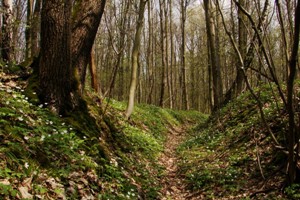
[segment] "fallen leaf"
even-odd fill
[[[27,187],[30,191],[31,187],[32,179],[34,177],[30,177],[23,180],[25,181],[22,182],[22,186],[25,187]]]
[[[6,185],[10,185],[10,184],[9,180],[5,179],[0,179],[0,184]]]
[[[28,188],[26,187],[18,187],[19,190],[22,198],[27,199],[32,199],[33,198],[33,194],[32,196],[28,191]]]

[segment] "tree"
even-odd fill
[[[181,81],[182,99],[182,109],[187,110],[189,109],[188,93],[187,88],[187,79],[186,68],[185,49],[185,44],[186,46],[185,39],[186,38],[185,31],[186,13],[187,7],[190,1],[188,0],[180,0],[181,21],[181,46],[180,50],[181,56],[180,54],[181,62]]]
[[[288,143],[288,153],[289,151],[288,160],[288,175],[287,180],[290,185],[296,182],[300,182],[299,178],[300,174],[300,170],[298,166],[299,156],[300,144],[299,140],[300,138],[299,131],[297,126],[295,122],[294,100],[294,81],[296,76],[297,68],[297,63],[299,56],[298,52],[299,50],[300,25],[300,3],[298,0],[295,12],[295,18],[294,23],[295,23],[294,27],[293,44],[291,48],[291,55],[289,63],[289,73],[287,85],[287,110],[289,118],[289,126],[287,135]]]
[[[213,85],[212,83],[213,95],[213,101],[214,109],[218,110],[222,101],[223,92],[222,91],[223,89],[221,77],[221,73],[219,59],[217,56],[217,52],[215,39],[215,30],[212,13],[211,6],[211,4],[209,0],[204,0],[204,4],[206,23],[207,34],[209,57],[209,66],[211,66],[212,74],[212,79]]]
[[[141,40],[141,36],[143,25],[145,7],[148,0],[140,0],[139,6],[138,17],[136,25],[136,31],[134,39],[134,42],[132,50],[132,59],[131,63],[132,67],[131,82],[130,86],[129,97],[127,107],[125,114],[126,118],[128,119],[131,115],[133,111],[134,108],[135,94],[137,83],[138,62],[139,51]]]
[[[165,0],[161,0],[159,1],[159,5],[160,11],[159,9],[160,21],[160,32],[161,58],[161,84],[159,104],[160,107],[164,107],[164,100],[166,84],[166,73],[167,61],[167,57],[166,53],[167,49],[165,46],[166,41],[167,39],[166,34],[167,28],[165,25],[164,21],[167,21],[166,18],[165,12],[167,8]]]
[[[12,46],[13,42],[13,29],[12,31],[13,26],[12,22],[13,12],[13,1],[11,0],[2,0],[3,13],[2,22],[2,33],[1,48],[2,59],[7,62],[8,62],[12,61],[14,53],[13,49],[15,48]]]
[[[28,58],[37,56],[39,52],[39,41],[40,23],[40,19],[41,5],[42,1],[40,0],[27,0],[27,14],[25,34],[26,44],[26,48],[25,57]]]
[[[76,68],[78,71],[80,79],[80,92],[82,93],[84,89],[86,73],[87,67],[90,60],[90,57],[93,45],[101,19],[104,9],[107,0],[83,0],[81,1],[76,1],[74,7],[74,16],[72,20],[72,43],[71,47],[72,51],[72,66]]]
[[[53,112],[64,115],[76,106],[76,101],[73,100],[77,95],[76,87],[72,85],[75,79],[74,69],[73,71],[71,68],[71,0],[67,0],[62,4],[60,0],[44,0],[42,4],[41,23],[41,47],[39,65],[39,82],[40,88],[39,95],[42,101],[47,103]]]
[[[238,38],[239,50],[244,61],[247,53],[247,27],[245,26],[246,22],[246,17],[243,13],[239,7],[238,12]],[[235,92],[236,92],[235,96],[238,96],[242,91],[244,84],[244,77],[243,72],[238,63],[238,65],[236,68],[237,73],[236,78],[236,88]],[[240,5],[243,7],[247,8],[245,0],[239,0]]]

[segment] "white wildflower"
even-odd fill
[[[44,141],[45,137],[46,136],[42,135],[40,141]]]
[[[29,164],[26,162],[24,165],[24,166],[27,170],[29,168]]]

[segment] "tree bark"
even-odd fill
[[[102,15],[104,11],[106,0],[82,0],[75,3],[74,9],[74,13],[72,31],[72,47],[71,45],[72,53],[72,66],[76,68],[78,72],[80,79],[80,83],[79,87],[80,89],[80,93],[83,93],[85,83],[86,71],[89,60],[90,55],[92,48],[101,19]]]
[[[72,83],[75,79],[75,76],[71,67],[71,28],[70,24],[71,8],[71,0],[67,0],[62,5],[61,0],[45,0],[43,3],[41,23],[41,47],[39,67],[39,80],[40,88],[39,95],[42,101],[48,104],[48,105],[52,111],[58,114],[64,115],[75,107],[76,102],[72,100],[76,95],[76,88],[72,87]]]
[[[170,0],[168,0],[169,8],[169,20],[168,20],[170,25],[169,26],[170,51],[170,61],[168,69],[168,84],[169,92],[170,104],[170,108],[173,109],[174,107],[175,96],[173,90],[173,71],[174,55],[174,51],[173,30],[173,22],[172,5],[172,1]],[[169,46],[168,44],[167,46]]]
[[[166,59],[167,59],[166,55],[165,42],[167,38],[166,39],[165,32],[165,28],[164,19],[165,21],[164,11],[166,8],[165,1],[160,0],[159,2],[160,6],[159,5],[160,9],[159,13],[160,15],[160,33],[161,59],[161,75],[160,96],[159,105],[160,107],[164,107],[164,101],[166,82]]]
[[[186,16],[186,12],[188,1],[189,0],[181,0],[180,4],[181,10],[181,51],[181,81],[182,99],[182,109],[185,110],[189,110],[189,104],[187,86],[187,77],[186,70],[185,51],[185,44],[186,46],[185,37],[185,28]]]
[[[298,159],[299,149],[299,133],[298,129],[295,123],[295,119],[294,102],[293,104],[294,98],[293,94],[294,92],[294,81],[296,76],[297,68],[297,62],[299,57],[298,55],[299,47],[300,25],[300,2],[298,1],[295,14],[294,26],[294,30],[293,45],[291,50],[291,54],[289,66],[290,71],[288,79],[287,88],[287,108],[289,119],[288,136],[287,134],[288,144],[288,150],[289,154],[288,159],[288,175],[287,180],[290,185],[296,182],[300,181],[295,179],[299,176],[299,168],[297,167],[299,158]],[[296,145],[296,149],[295,148]],[[295,151],[296,150],[296,154]]]
[[[99,92],[99,88],[98,81],[96,65],[95,60],[95,53],[93,48],[90,54],[89,65],[88,63],[91,76],[91,86],[95,91],[96,92],[98,93]]]
[[[154,84],[154,77],[153,66],[154,62],[153,42],[153,7],[151,1],[148,1],[148,28],[149,26],[148,40],[147,59],[147,64],[148,86],[149,89],[148,94],[147,101],[146,101],[148,104],[152,104],[152,99]]]
[[[210,54],[209,58],[212,71],[212,78],[213,100],[214,110],[219,110],[222,99],[223,94],[222,89],[223,91],[222,84],[220,66],[218,62],[216,45],[215,42],[215,33],[213,19],[211,13],[211,8],[210,1],[208,0],[204,0],[205,16],[206,20],[207,38],[209,42],[209,50]]]
[[[244,61],[247,53],[247,27],[245,26],[246,22],[246,17],[243,13],[239,7],[238,10],[238,40],[239,50]],[[241,70],[240,66],[237,66],[236,69],[237,73],[236,78],[236,84],[235,97],[236,97],[242,92],[244,85],[244,77],[242,69]],[[243,7],[247,8],[245,0],[239,0],[240,5]]]
[[[12,24],[13,6],[13,1],[11,0],[2,0],[3,13],[2,18],[2,39],[1,43],[2,52],[1,50],[2,58],[5,62],[11,62],[14,57],[14,47],[12,46],[13,42],[13,28]]]
[[[31,24],[31,38],[32,36],[31,43],[32,41],[31,48],[31,56],[34,57],[38,55],[39,54],[40,42],[39,38],[40,30],[40,25],[41,3],[43,1],[39,0],[36,0],[35,4],[34,13],[33,11],[33,16]]]
[[[32,29],[32,24],[33,8],[33,0],[27,0],[27,17],[26,22],[25,37],[26,43],[25,58],[30,58],[31,56],[31,52],[32,38],[31,33],[32,35],[31,27]]]

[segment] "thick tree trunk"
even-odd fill
[[[43,2],[41,26],[41,47],[39,67],[39,76],[40,90],[39,95],[43,102],[47,103],[53,112],[63,115],[76,106],[72,99],[76,94],[76,90],[72,86],[72,81],[76,78],[71,67],[71,31],[70,27],[71,5],[71,0],[66,0],[63,5],[60,0],[45,0]]]

